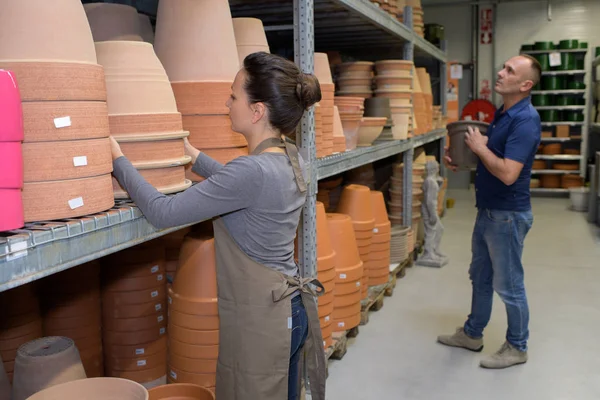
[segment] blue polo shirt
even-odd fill
[[[515,183],[508,186],[489,172],[482,162],[478,163],[475,181],[476,195],[476,207],[480,209],[486,209],[510,211],[527,211],[531,210],[530,189],[530,183],[532,166],[541,136],[541,123],[539,114],[532,105],[530,96],[519,102],[505,112],[503,105],[495,114],[494,119],[487,130],[488,141],[487,146],[497,157],[513,160],[524,164],[521,173]]]

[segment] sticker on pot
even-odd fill
[[[356,287],[360,287],[361,286],[361,282],[359,281],[356,282]]]
[[[156,311],[160,311],[162,309],[162,305],[160,303],[155,305],[155,309]]]
[[[339,278],[342,279],[346,279],[347,277],[347,275],[342,273],[342,274],[339,275]]]
[[[172,299],[169,295],[168,300],[169,304],[172,304]]]
[[[157,281],[161,281],[163,280],[163,276],[164,275],[160,274],[158,275],[157,276]]]
[[[375,233],[379,233],[379,232],[378,228],[374,228],[373,231]]]
[[[327,316],[324,318],[325,322],[329,322],[330,318],[330,316]]]
[[[139,367],[144,366],[146,366],[147,363],[146,360],[138,360],[137,362],[137,366]]]
[[[338,327],[342,328],[345,327],[345,323],[343,322],[339,322],[338,325]]]
[[[85,156],[75,156],[77,157],[73,157],[73,163],[75,167],[86,166],[88,165],[87,157]]]
[[[135,352],[136,355],[144,355],[145,353],[145,349],[143,348],[139,348],[141,349],[136,349]]]
[[[176,371],[175,373],[172,369],[170,372],[170,376],[171,378],[176,380],[177,378],[177,376]]]
[[[159,265],[156,265],[151,268],[151,273],[153,274],[159,271]]]
[[[158,293],[157,289],[156,291],[151,292],[151,297],[153,298],[157,297],[159,293]]]
[[[68,201],[69,207],[72,209],[80,208],[80,207],[84,206],[84,202],[82,197],[78,197]]]
[[[161,329],[160,327],[159,334],[160,335],[161,335],[165,334],[166,330],[166,329],[167,328],[163,327]]]
[[[288,329],[292,329],[293,324],[292,321],[292,317],[288,317],[287,321]]]
[[[70,127],[71,125],[71,121],[70,116],[65,116],[67,117],[62,117],[54,118],[54,123],[55,127],[59,129],[61,128]]]
[[[164,319],[163,315],[159,315],[157,318],[157,319],[159,323],[163,321]]]

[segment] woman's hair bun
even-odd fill
[[[316,103],[321,101],[322,97],[320,85],[318,80],[315,75],[311,74],[300,73],[299,78],[299,82],[297,86],[297,94],[303,108],[306,110]]]

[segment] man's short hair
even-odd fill
[[[533,83],[533,86],[537,85],[540,81],[542,72],[542,68],[540,62],[534,57],[530,55],[525,54],[521,55],[521,56],[527,59],[531,62],[531,66],[533,71],[532,79]]]

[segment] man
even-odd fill
[[[473,290],[471,312],[465,324],[452,335],[439,336],[438,341],[443,344],[480,352],[483,347],[483,331],[491,317],[493,294],[495,290],[506,305],[508,325],[506,341],[496,353],[483,359],[480,364],[483,368],[504,368],[527,362],[527,349],[529,313],[524,281],[524,270],[521,262],[524,240],[533,222],[530,198],[530,177],[532,166],[541,135],[540,116],[530,102],[530,91],[540,81],[541,67],[538,61],[529,56],[516,56],[507,61],[497,77],[495,91],[502,95],[504,104],[496,113],[485,137],[476,129],[469,128],[465,141],[468,146],[479,158],[475,181],[477,215],[472,240],[472,260],[469,272]],[[445,164],[454,170],[451,159],[446,155]]]

